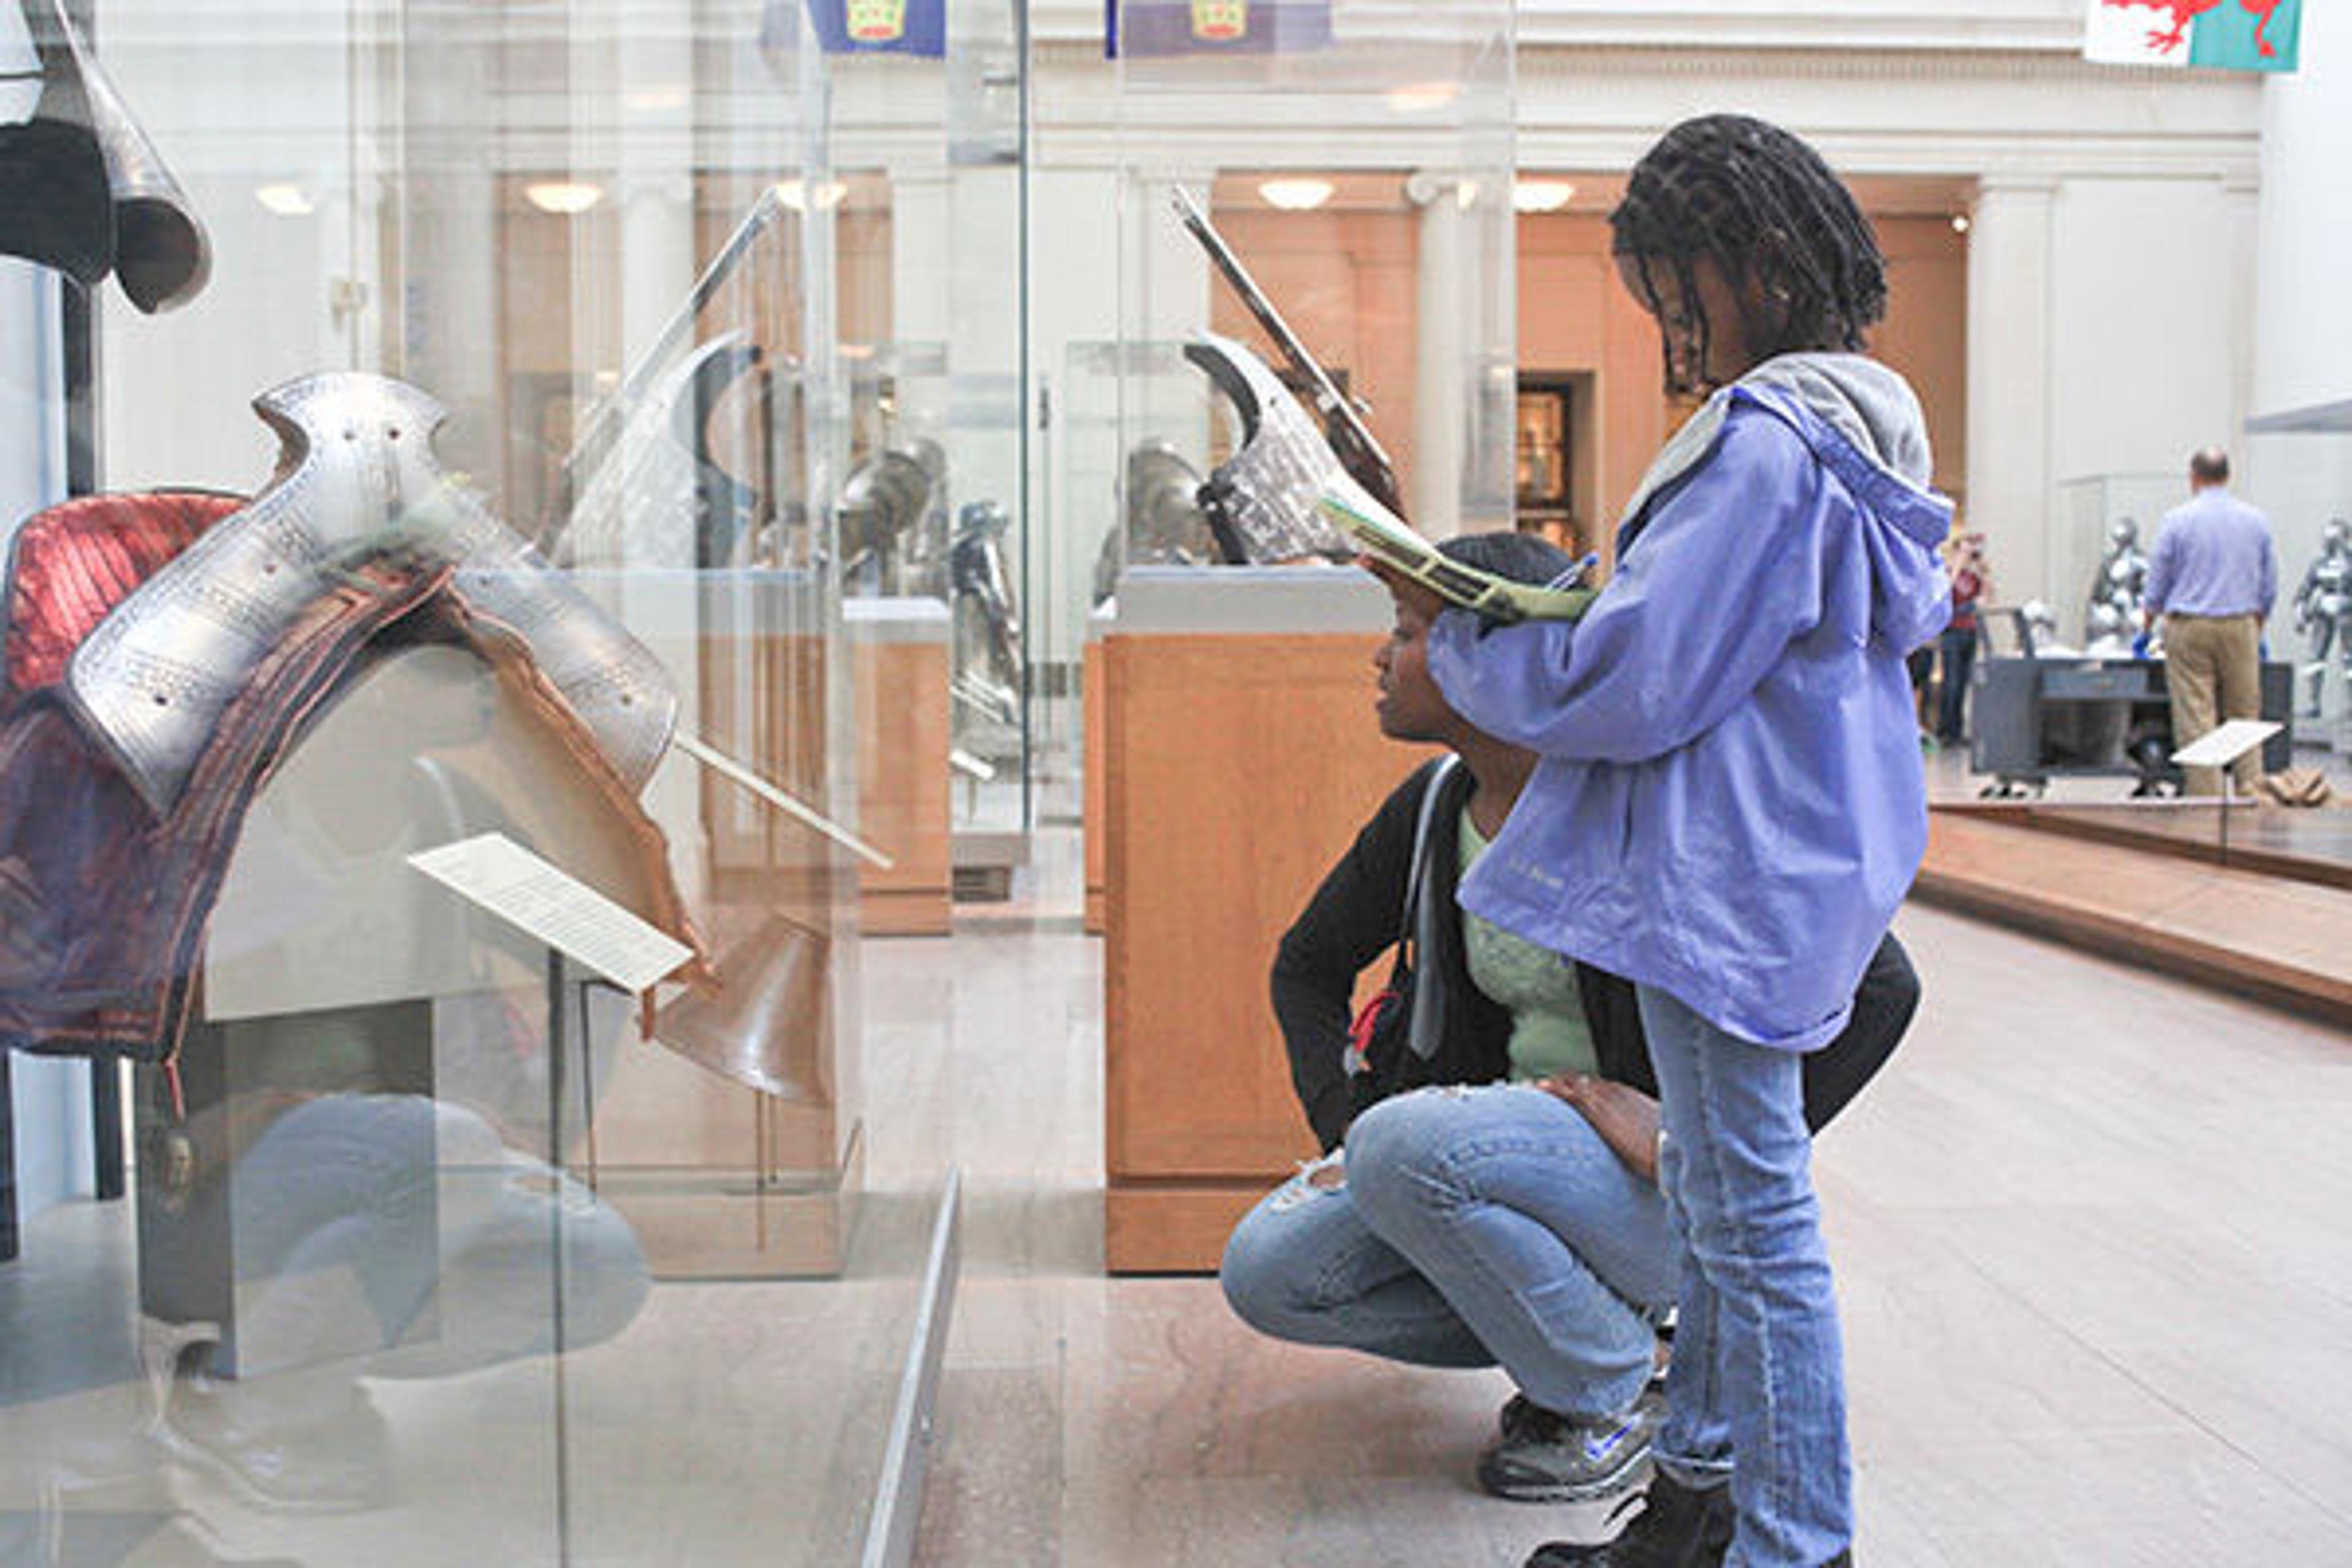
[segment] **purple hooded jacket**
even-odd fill
[[[1949,587],[1935,549],[1949,530],[1950,503],[1931,492],[1925,423],[1911,390],[1895,372],[1856,354],[1795,354],[1771,360],[1717,394],[1672,438],[1631,502],[1618,571],[1581,620],[1495,626],[1460,610],[1441,615],[1429,637],[1429,667],[1451,705],[1475,725],[1542,756],[1505,828],[1460,888],[1464,907],[1542,945],[1671,994],[1730,1034],[1770,1047],[1808,1051],[1838,1036],[1862,973],[1910,885],[1926,845],[1926,790],[1904,655],[1937,634],[1949,616]]]

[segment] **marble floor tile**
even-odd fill
[[[2179,1568],[2352,1564],[2352,1365],[2334,1349],[2352,1339],[2352,1046],[2341,1033],[1938,911],[1913,908],[1899,922],[1927,985],[1920,1018],[1895,1063],[1822,1141],[1816,1159],[1845,1321],[1861,1521],[1857,1559],[1874,1568]],[[969,1279],[950,1354],[922,1564],[1454,1564],[1511,1568],[1538,1540],[1601,1534],[1601,1510],[1529,1509],[1484,1499],[1469,1474],[1507,1386],[1499,1374],[1423,1372],[1266,1342],[1238,1325],[1210,1279],[1098,1279],[1076,1266],[1088,1243],[1049,1239],[1055,1225],[1099,1228],[1098,1209],[1035,1190],[1057,1178],[1034,1145],[967,1143],[974,1194],[1003,1182],[977,1227],[993,1261]],[[1095,1135],[1094,1086],[1061,1082],[1039,1124]],[[1087,1015],[1055,1013],[1032,1037],[1084,1038]],[[1069,1165],[1072,1195],[1099,1183]]]

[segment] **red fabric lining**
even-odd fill
[[[119,603],[216,522],[247,505],[245,497],[210,492],[158,491],[97,495],[61,502],[27,519],[16,537],[6,609],[5,672],[10,694],[23,695],[58,683],[74,650]]]

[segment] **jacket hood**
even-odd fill
[[[1630,500],[1624,516],[1633,524],[1654,497],[1710,455],[1733,406],[1744,401],[1782,419],[1845,484],[1864,520],[1874,571],[1873,629],[1891,645],[1907,653],[1938,633],[1949,616],[1949,583],[1936,549],[1949,534],[1951,502],[1929,489],[1932,458],[1923,412],[1906,382],[1896,373],[1864,355],[1806,352],[1777,356],[1715,393],[1668,440]]]
[[[1942,628],[1949,612],[1949,582],[1936,548],[1948,536],[1952,504],[1929,488],[1934,466],[1923,412],[1909,385],[1899,374],[1862,354],[1807,353],[1768,360],[1725,391],[1727,396],[1761,402],[1789,421],[1844,482],[1864,516],[1873,570],[1873,629],[1892,646],[1906,651],[1922,644]]]

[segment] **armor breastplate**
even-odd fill
[[[423,392],[387,378],[339,372],[299,380],[262,395],[253,406],[282,438],[279,473],[253,502],[214,527],[119,604],[73,655],[66,674],[67,700],[152,810],[165,815],[177,802],[228,705],[306,611],[370,562],[400,557],[457,568],[451,587],[467,610],[518,638],[631,790],[641,789],[667,745],[677,704],[658,661],[486,510],[471,492],[438,468],[431,445],[444,411]]]
[[[1318,426],[1261,360],[1238,342],[1211,334],[1182,351],[1235,405],[1245,437],[1238,451],[1213,473],[1201,496],[1213,521],[1222,521],[1253,563],[1267,563],[1318,555],[1348,561],[1357,552],[1321,515],[1316,505],[1325,493],[1352,494],[1357,489]]]

